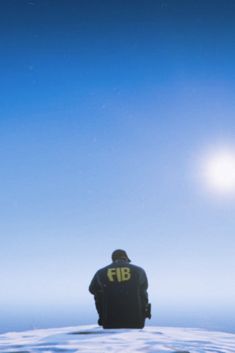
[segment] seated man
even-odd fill
[[[125,251],[118,249],[112,253],[112,263],[109,265],[97,271],[93,278],[89,287],[89,291],[94,295],[96,307],[99,315],[98,323],[105,328],[143,328],[144,326],[146,317],[151,318],[150,305],[148,302],[148,295],[147,293],[148,283],[145,271],[141,268],[131,264],[129,259]]]

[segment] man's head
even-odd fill
[[[131,261],[128,256],[125,250],[119,249],[115,250],[112,254],[112,261],[123,260],[128,262],[132,262]]]

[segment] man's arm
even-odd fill
[[[103,304],[103,299],[102,286],[99,277],[99,270],[94,276],[90,284],[89,289],[90,293],[94,295],[94,297],[96,309],[99,315],[98,324],[101,325],[102,325]]]
[[[99,279],[99,270],[94,276],[89,286],[89,289],[90,293],[94,295],[101,290],[101,287]]]
[[[148,295],[147,291],[148,287],[148,280],[145,272],[142,268],[140,274],[140,276],[139,281],[140,279],[140,288],[141,296],[145,304],[149,303],[148,302]]]
[[[148,291],[147,293],[148,285],[148,280],[145,272],[142,268],[142,270],[140,274],[140,293],[143,305],[144,311],[144,313],[145,317],[150,319],[151,317],[151,305],[148,300]]]

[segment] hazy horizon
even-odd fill
[[[93,324],[97,324],[97,314],[91,305],[84,308],[74,305],[68,305],[63,307],[56,307],[56,306],[48,308],[44,307],[40,308],[31,308],[31,310],[24,308],[14,310],[14,308],[3,310],[0,321],[0,333],[3,333],[13,331],[25,331],[35,329],[84,325]],[[178,307],[180,308],[170,307],[157,307],[153,304],[153,315],[151,320],[146,320],[145,326],[154,326],[185,327],[197,328],[220,331],[235,333],[235,328],[234,311],[223,308],[219,309],[219,308],[198,307],[194,309]]]

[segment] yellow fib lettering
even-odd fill
[[[130,268],[126,267],[118,267],[116,268],[110,268],[107,270],[107,274],[109,281],[113,282],[116,281],[120,282],[125,281],[126,281],[130,280],[131,276],[131,273]]]
[[[118,282],[121,282],[122,281],[122,277],[121,268],[116,268],[117,278]]]
[[[126,281],[130,280],[131,276],[131,273],[130,268],[124,267],[122,267],[121,270],[122,277],[122,281]]]
[[[109,268],[107,272],[108,279],[112,282],[114,282],[114,276],[116,276],[116,269],[114,268]]]

